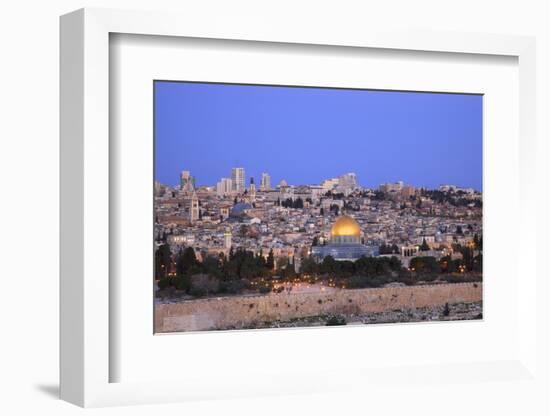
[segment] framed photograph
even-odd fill
[[[383,91],[341,88],[233,84],[155,80],[154,84],[155,184],[155,332],[164,332],[274,328],[482,319],[482,256],[483,252],[482,183],[482,94]]]
[[[536,229],[532,199],[522,197],[531,191],[534,172],[535,54],[533,38],[502,35],[366,31],[362,34],[278,27],[249,21],[196,22],[191,16],[85,9],[61,17],[61,397],[82,407],[286,394],[383,389],[399,378],[399,388],[451,379],[466,383],[536,381],[536,268],[526,255]]]

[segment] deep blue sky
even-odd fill
[[[180,170],[190,170],[199,185],[214,185],[222,177],[230,177],[231,167],[245,167],[247,185],[252,175],[258,185],[262,171],[269,172],[273,186],[283,179],[292,184],[318,184],[324,179],[355,171],[362,186],[376,187],[381,183],[402,180],[413,185],[433,188],[445,183],[482,190],[482,96],[473,95],[261,86],[172,82],[156,81],[155,86],[155,179],[172,186],[178,183]]]

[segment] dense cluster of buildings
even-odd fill
[[[183,171],[180,176],[180,185],[172,187],[155,182],[155,240],[157,244],[168,243],[174,252],[185,246],[193,247],[199,258],[209,255],[229,254],[230,249],[241,248],[266,255],[273,250],[276,262],[289,260],[297,270],[303,258],[311,256],[319,261],[329,255],[340,260],[354,260],[361,256],[397,255],[406,266],[411,258],[422,254],[440,257],[446,255],[461,256],[452,249],[457,244],[472,244],[475,234],[482,235],[481,193],[471,189],[463,189],[450,185],[444,185],[437,190],[449,198],[433,200],[428,191],[399,182],[383,184],[377,189],[369,189],[359,186],[355,173],[348,173],[338,177],[326,179],[319,184],[290,184],[283,180],[273,187],[269,173],[262,173],[258,188],[253,178],[247,179],[244,167],[234,167],[227,177],[222,178],[213,186],[197,186],[196,181],[189,171]],[[460,194],[461,204],[452,203],[455,194]],[[379,247],[391,247],[391,254],[386,250],[381,251]],[[422,245],[425,252],[419,253]]]

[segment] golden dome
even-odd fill
[[[331,229],[331,236],[334,237],[345,236],[360,237],[360,232],[361,234],[360,228],[357,222],[352,218],[348,216],[341,216],[334,224]]]

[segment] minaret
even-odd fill
[[[229,228],[227,228],[224,234],[224,247],[229,250],[231,248],[232,242],[232,236],[231,232]]]
[[[190,221],[193,222],[199,219],[199,201],[195,191],[194,191],[190,200],[190,205],[189,209]]]
[[[250,198],[250,202],[255,202],[256,192],[256,190],[253,177],[250,178],[249,192]]]

